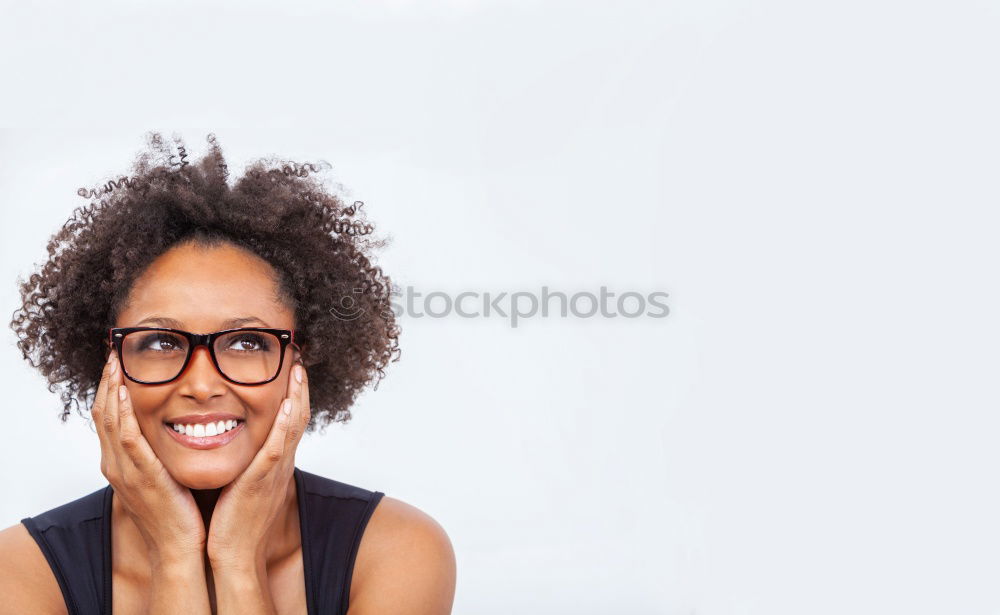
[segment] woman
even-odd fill
[[[50,260],[21,287],[23,305],[12,321],[24,357],[62,391],[64,422],[73,406],[88,405],[101,445],[101,469],[109,486],[0,531],[0,613],[124,614],[129,613],[266,613],[435,615],[450,613],[455,584],[455,555],[445,532],[430,516],[397,499],[300,470],[293,462],[300,436],[335,421],[347,422],[355,395],[400,354],[389,280],[369,261],[371,225],[363,223],[359,202],[347,207],[308,173],[317,167],[257,161],[231,188],[222,154],[211,134],[209,154],[191,165],[180,140],[176,157],[157,133],[150,133],[150,149],[136,160],[134,176],[82,194],[101,199],[79,210],[49,242]]]

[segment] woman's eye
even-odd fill
[[[166,351],[176,350],[179,346],[176,339],[169,336],[153,335],[145,338],[141,345],[141,350]]]
[[[267,350],[267,344],[260,336],[254,335],[245,335],[235,339],[229,349],[239,351],[251,352],[256,351]]]

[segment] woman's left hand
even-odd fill
[[[212,514],[207,539],[207,554],[213,569],[230,569],[253,573],[261,570],[264,563],[268,532],[286,504],[288,491],[293,477],[295,451],[311,415],[306,371],[299,363],[290,370],[288,387],[289,395],[281,404],[267,439],[246,470],[235,480],[223,488]]]

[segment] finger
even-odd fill
[[[121,367],[116,358],[109,369],[110,373],[104,393],[104,402],[101,409],[101,423],[106,437],[109,444],[113,445],[116,438],[118,429],[117,414],[117,403],[118,387],[121,386]]]
[[[287,433],[290,420],[290,410],[287,414],[285,409],[290,409],[292,398],[285,398],[279,406],[273,424],[264,444],[259,451],[244,474],[251,483],[258,483],[264,480],[271,471],[284,457]]]
[[[288,426],[286,432],[287,446],[294,448],[295,442],[301,432],[301,384],[298,379],[299,377],[298,366],[293,364],[289,374],[290,380],[288,390],[291,403],[291,409],[288,418]]]
[[[307,382],[304,367],[295,364],[292,369],[290,386],[293,405],[287,437],[291,453],[295,450],[308,423],[309,415]]]
[[[286,454],[286,451],[294,451],[295,444],[302,432],[305,424],[299,422],[302,414],[300,396],[302,389],[295,377],[294,364],[288,375],[289,381],[288,386],[289,396],[282,400],[277,411],[270,431],[263,446],[258,452],[243,475],[250,483],[262,481],[281,461],[293,456]],[[306,382],[303,368],[303,384]],[[308,410],[306,410],[306,420],[308,420]],[[293,430],[295,424],[300,426]],[[292,431],[296,432],[293,437]]]
[[[307,371],[304,365],[300,364],[302,379],[302,387],[301,391],[303,415],[303,429],[307,426],[311,418],[311,407],[310,402]]]
[[[157,459],[148,442],[142,433],[135,414],[131,398],[126,387],[122,386],[120,390],[124,392],[124,400],[119,395],[119,410],[120,440],[122,448],[128,455],[135,467],[141,472],[145,472],[155,465]]]
[[[123,433],[123,427],[122,413],[125,406],[131,407],[131,400],[119,365],[109,382],[104,422],[108,441],[121,469],[137,465],[133,458],[133,448],[138,445],[131,430],[128,434]]]
[[[96,431],[98,435],[102,454],[102,460],[106,461],[110,460],[112,453],[109,448],[103,423],[103,418],[106,412],[107,398],[107,392],[110,385],[111,375],[112,370],[116,364],[117,358],[113,350],[109,355],[108,359],[104,365],[100,382],[92,406],[92,420]]]
[[[123,461],[125,456],[120,445],[119,396],[120,388],[124,386],[121,377],[121,368],[120,363],[109,379],[106,394],[106,400],[103,411],[102,425],[109,450],[111,454],[111,459],[115,460],[118,465],[119,471],[123,469]]]
[[[101,415],[106,397],[106,393],[113,363],[114,356],[113,351],[103,365],[101,374],[93,403],[91,407],[91,413],[95,426],[99,426],[98,421]]]

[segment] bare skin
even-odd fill
[[[116,489],[112,503],[113,613],[241,613],[307,613],[294,474],[294,452],[309,419],[308,376],[297,363],[299,350],[289,345],[277,379],[263,385],[245,386],[228,382],[217,372],[205,347],[197,348],[181,377],[163,385],[141,385],[124,378],[112,352],[92,411],[102,447],[102,472]],[[116,326],[164,326],[202,333],[243,326],[295,329],[294,311],[279,297],[274,272],[264,260],[228,244],[218,247],[176,246],[154,262],[134,285]],[[402,501],[386,496],[377,506],[362,537],[351,583],[350,615],[438,615],[450,613],[455,589],[455,557],[446,533],[431,517]],[[0,531],[0,565],[0,593],[11,598],[0,602],[0,613],[67,613],[61,593],[47,562],[22,524]],[[241,433],[224,447],[197,451],[177,443],[163,422],[182,414],[227,411],[246,420]]]

